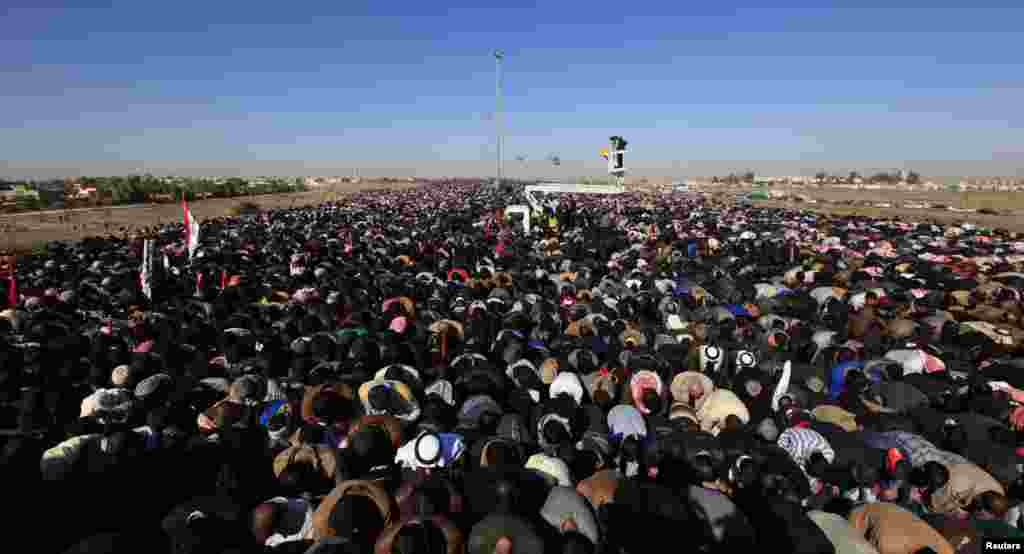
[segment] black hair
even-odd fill
[[[521,493],[520,489],[514,481],[505,478],[501,478],[494,483],[494,491],[496,500],[495,505],[495,513],[515,513]]]
[[[312,492],[314,483],[314,479],[318,473],[310,462],[301,462],[297,461],[289,464],[283,469],[278,478],[282,496],[289,497],[297,497],[307,492]]]
[[[655,390],[648,388],[643,391],[642,398],[643,405],[653,414],[660,414],[662,410],[662,400]]]
[[[852,394],[858,394],[864,391],[870,384],[870,382],[864,373],[858,370],[851,370],[847,372],[845,383],[847,389]]]
[[[722,452],[717,450],[713,451],[704,450],[697,453],[691,458],[690,463],[692,469],[696,480],[701,483],[716,481],[720,476],[719,471],[722,461]]]
[[[170,417],[169,410],[163,407],[159,407],[150,411],[146,414],[146,422],[153,430],[153,431],[158,433],[168,425]]]
[[[414,504],[416,508],[416,513],[420,515],[448,514],[451,508],[452,500],[452,492],[449,486],[449,482],[441,477],[434,475],[418,485],[416,488]]]
[[[1008,428],[999,426],[994,426],[988,430],[989,439],[992,441],[999,444],[1012,447],[1016,445],[1016,433],[1012,430]]]
[[[828,470],[830,465],[825,456],[819,451],[814,451],[809,457],[805,465],[805,470],[809,476],[817,478],[823,478]]]
[[[494,411],[486,410],[480,416],[479,421],[480,431],[484,433],[489,434],[494,431],[499,423],[502,415]]]
[[[731,465],[730,472],[730,479],[739,489],[748,489],[756,485],[760,478],[760,470],[757,464],[751,457],[738,457]]]
[[[596,547],[587,537],[576,531],[567,531],[562,536],[562,546],[560,552],[563,554],[594,554],[596,551]]]
[[[855,503],[849,499],[841,496],[839,497],[832,497],[823,505],[823,511],[840,516],[844,519],[847,519],[850,513],[855,507]]]
[[[578,452],[575,445],[570,442],[565,442],[558,445],[555,456],[571,467],[573,463],[575,463]]]
[[[365,495],[343,495],[338,501],[331,513],[328,522],[338,537],[347,538],[357,543],[372,546],[380,533],[384,528],[384,519],[375,503]]]
[[[909,480],[915,487],[922,487],[931,492],[935,491],[946,485],[950,477],[949,470],[943,465],[934,461],[929,461],[922,466],[915,468],[910,472]]]
[[[336,449],[336,462],[334,478],[334,482],[336,486],[341,484],[346,481],[357,478],[358,475],[354,468],[353,455],[348,449]]]
[[[941,447],[946,450],[962,456],[968,444],[968,438],[966,430],[960,425],[953,426],[943,426],[943,439]]]
[[[761,485],[765,496],[780,498],[789,502],[800,503],[801,500],[796,487],[788,477],[778,474],[764,474],[761,478]]]
[[[270,431],[277,431],[281,429],[287,425],[288,419],[286,415],[282,413],[277,413],[271,417],[268,421],[267,426]]]
[[[411,522],[401,528],[395,536],[392,545],[391,554],[430,554],[446,552],[447,542],[442,531],[430,522]]]
[[[445,427],[451,423],[452,417],[452,411],[445,401],[435,394],[430,394],[421,405],[422,422],[429,423]]]
[[[108,454],[120,457],[132,455],[136,451],[141,450],[144,445],[143,440],[139,434],[132,431],[122,430],[117,430],[112,433],[107,434],[105,438],[108,442],[109,446],[107,452]]]
[[[394,458],[395,452],[389,433],[381,427],[375,425],[363,426],[349,437],[349,446],[346,450],[351,454],[351,462],[350,469],[358,475],[362,475],[376,466],[389,464]]]
[[[216,481],[216,488],[219,493],[229,497],[233,497],[240,492],[243,487],[243,481],[239,470],[235,465],[228,462],[224,462],[219,465]]]
[[[324,428],[315,424],[304,424],[299,430],[299,439],[302,444],[321,444],[324,440]]]
[[[398,393],[387,387],[383,386],[377,386],[370,389],[368,395],[368,403],[376,410],[392,413],[396,413],[399,409],[398,400],[396,397]]]
[[[887,465],[887,476],[890,481],[906,481],[912,468],[909,462],[905,459],[899,459],[890,470]]]
[[[639,461],[641,448],[640,440],[634,435],[630,435],[623,440],[620,446],[620,454],[623,463],[634,462]]]
[[[564,425],[553,419],[549,419],[542,428],[542,432],[546,441],[552,445],[558,445],[564,442],[569,442],[571,438]]]
[[[879,479],[879,468],[874,466],[855,464],[850,467],[850,476],[853,482],[857,487],[864,488],[871,488]]]
[[[521,465],[518,452],[514,446],[504,441],[492,441],[483,453],[483,457],[488,466],[512,466]]]
[[[580,479],[584,479],[594,474],[601,460],[600,456],[594,450],[588,449],[583,449],[576,452],[573,462],[570,465],[570,473]]]

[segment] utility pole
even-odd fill
[[[500,186],[502,178],[502,98],[501,64],[504,54],[500,49],[495,51],[494,54],[496,65],[496,102],[495,121],[496,129],[497,183]]]

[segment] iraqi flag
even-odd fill
[[[200,234],[199,225],[191,213],[186,201],[183,197],[182,201],[185,236],[190,263],[199,245],[199,238]]]

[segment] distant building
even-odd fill
[[[88,187],[78,183],[72,184],[70,193],[66,195],[68,199],[83,200],[91,199],[97,195],[97,191],[96,187]]]
[[[16,200],[17,192],[14,183],[0,182],[0,202],[7,202]]]

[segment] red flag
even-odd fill
[[[201,293],[202,286],[203,280],[203,272],[198,272],[196,278],[196,293],[197,295]]]
[[[190,262],[194,253],[198,248],[199,244],[199,225],[192,215],[187,205],[187,201],[183,195],[182,199],[183,215],[183,219],[185,234],[185,240],[186,246],[189,256]]]
[[[221,290],[225,289],[227,284],[227,274],[225,270],[221,270],[221,282],[220,286]]]

